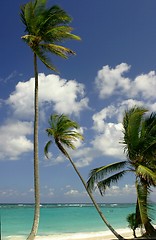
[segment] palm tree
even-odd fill
[[[136,232],[135,232],[137,228],[140,228],[138,227],[142,228],[141,222],[140,224],[137,220],[136,213],[132,213],[128,214],[128,215],[126,219],[128,223],[128,226],[132,229],[134,238],[136,238]]]
[[[49,125],[50,127],[46,129],[46,131],[49,137],[53,138],[55,143],[58,148],[68,160],[69,160],[80,179],[90,198],[96,209],[104,222],[107,226],[118,239],[123,239],[123,237],[118,234],[107,221],[103,214],[98,205],[94,199],[92,194],[91,193],[87,188],[87,186],[85,182],[77,168],[75,164],[64,147],[65,146],[72,149],[76,149],[75,148],[74,142],[78,140],[78,139],[83,140],[83,136],[76,130],[80,127],[79,126],[76,122],[71,120],[65,115],[64,114],[60,115],[54,114],[55,115],[51,115],[49,121]],[[45,154],[48,159],[48,154],[49,148],[53,140],[49,140],[51,141],[48,141],[45,147]]]
[[[56,69],[48,57],[48,53],[51,53],[66,59],[69,55],[73,55],[76,53],[68,48],[58,45],[59,42],[70,39],[80,40],[79,37],[71,33],[72,29],[69,25],[71,19],[66,12],[56,5],[46,9],[47,0],[34,0],[33,2],[31,1],[21,7],[21,19],[25,27],[26,35],[22,36],[22,38],[25,42],[31,49],[33,53],[34,57],[35,90],[34,99],[34,185],[35,201],[35,205],[34,220],[31,232],[28,238],[30,240],[34,239],[37,233],[39,223],[40,209],[40,200],[39,177],[39,171],[38,148],[38,117],[39,113],[38,106],[38,74],[37,57],[44,63],[46,67],[52,70],[56,71]]]
[[[135,107],[126,112],[123,119],[124,137],[123,142],[122,142],[125,146],[124,152],[126,153],[127,157],[127,161],[117,162],[91,170],[89,178],[87,184],[88,189],[93,190],[96,184],[100,191],[102,195],[105,193],[106,188],[111,186],[112,183],[115,183],[125,175],[125,173],[130,172],[130,171],[134,173],[136,178],[136,185],[137,199],[136,214],[137,218],[141,217],[141,223],[144,225],[147,235],[155,234],[155,229],[151,224],[148,215],[148,198],[150,191],[151,186],[156,186],[156,113],[153,113],[149,116],[145,116],[147,109],[139,107]],[[113,173],[113,175],[109,174]]]
[[[138,226],[136,224],[136,214],[134,213],[130,213],[132,214],[128,214],[127,219],[126,217],[128,224],[128,226],[133,230],[133,234],[134,238],[136,238],[136,234],[135,231]]]

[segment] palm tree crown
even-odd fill
[[[150,116],[146,115],[147,109],[143,108],[135,107],[129,111],[125,112],[125,115],[123,120],[124,132],[124,139],[123,143],[125,146],[125,150],[128,160],[128,161],[132,168],[136,173],[137,176],[143,181],[145,180],[148,185],[151,186],[151,185],[156,186],[156,113],[151,113]]]
[[[60,145],[63,145],[69,148],[74,149],[76,148],[74,142],[76,142],[79,138],[79,140],[83,140],[84,139],[82,135],[82,134],[77,131],[80,127],[79,127],[78,123],[75,122],[68,118],[69,117],[63,114],[62,115],[54,114],[55,115],[51,115],[49,121],[50,128],[47,128],[46,131],[48,135],[49,136],[53,138],[54,138],[56,144],[62,152],[64,153],[68,158],[67,153],[64,148],[63,149]],[[49,141],[48,141],[45,147],[45,154],[48,158],[48,154],[49,148],[52,142],[52,140],[51,140]],[[61,150],[60,148],[61,147]]]
[[[149,116],[145,116],[147,109],[142,108],[138,107],[134,107],[128,111],[126,111],[123,119],[123,124],[124,132],[123,130],[124,138],[122,143],[126,146],[124,150],[127,156],[127,161],[118,162],[114,163],[94,169],[90,173],[90,177],[88,181],[88,189],[93,190],[96,180],[100,189],[105,191],[106,187],[112,183],[117,181],[128,171],[133,171],[136,175],[138,177],[142,180],[146,180],[147,184],[151,186],[156,186],[156,113],[153,113]],[[128,168],[116,173],[113,176],[109,177],[108,174],[109,173],[123,169],[126,165],[130,167]],[[105,177],[108,176],[108,178]]]
[[[93,190],[95,185],[96,184],[102,194],[104,194],[107,187],[110,187],[111,184],[118,181],[125,173],[131,171],[135,174],[136,178],[137,202],[137,212],[136,216],[139,217],[138,214],[140,215],[142,223],[143,223],[147,232],[149,229],[149,233],[154,232],[150,224],[150,220],[147,214],[147,206],[148,196],[150,192],[150,186],[156,186],[156,113],[152,113],[150,116],[146,115],[147,109],[139,107],[135,107],[127,111],[126,110],[123,120],[123,124],[124,132],[123,130],[124,138],[122,142],[125,146],[124,150],[127,156],[127,161],[118,162],[114,163],[94,169],[90,173],[90,175],[87,184],[88,189]],[[128,167],[125,169],[126,165]],[[109,174],[113,173],[113,175]]]
[[[21,7],[21,19],[24,25],[25,25],[25,29],[26,35],[22,36],[22,38],[45,65],[52,70],[56,71],[56,69],[48,57],[48,52],[59,56],[63,58],[68,58],[68,55],[75,54],[75,52],[68,48],[58,45],[59,42],[70,39],[80,40],[81,38],[71,33],[73,29],[69,25],[72,19],[63,9],[56,5],[46,9],[46,4],[47,0],[35,0],[34,2],[30,2]]]

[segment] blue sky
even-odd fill
[[[74,19],[70,25],[74,28],[73,32],[81,37],[82,41],[70,41],[63,44],[78,53],[67,60],[52,56],[52,61],[59,70],[60,75],[50,71],[39,61],[39,68],[40,88],[39,99],[40,113],[39,136],[40,180],[41,188],[41,202],[90,202],[81,183],[69,163],[52,144],[49,161],[45,159],[43,151],[45,143],[48,139],[45,132],[50,114],[55,113],[65,113],[79,123],[85,139],[83,143],[77,143],[77,150],[69,152],[76,163],[83,177],[87,180],[90,169],[113,162],[124,160],[123,147],[119,142],[122,138],[122,119],[124,110],[136,104],[145,106],[151,111],[156,111],[156,99],[155,95],[156,83],[156,32],[155,28],[156,18],[155,12],[156,6],[156,0],[139,0],[135,1],[127,0],[91,0],[80,1],[66,0],[48,0],[48,6],[58,4]],[[0,19],[2,23],[1,28],[0,50],[1,54],[0,63],[1,67],[0,74],[0,172],[1,179],[0,184],[0,202],[33,202],[33,109],[33,88],[34,80],[32,52],[20,38],[24,33],[24,27],[20,21],[20,6],[28,1],[22,0],[10,0],[8,5],[8,1],[0,1],[1,13]],[[105,196],[101,197],[98,192],[94,192],[96,199],[101,202],[135,202],[134,175],[127,175],[119,184],[115,184],[107,191]],[[156,198],[156,191],[153,191],[151,197],[154,202]]]

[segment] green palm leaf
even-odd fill
[[[120,172],[110,176],[110,177],[107,178],[103,180],[98,182],[97,185],[102,196],[103,195],[104,195],[107,188],[108,188],[112,185],[110,184],[116,183],[122,178],[127,171],[125,170],[124,170]]]
[[[136,155],[136,151],[138,150],[138,144],[140,136],[140,127],[142,120],[143,115],[148,111],[146,110],[148,109],[135,107],[130,110],[125,112],[125,115],[123,120],[124,134],[124,139],[123,143],[126,145],[125,148],[125,152],[126,152],[129,159],[134,158],[134,155]]]
[[[94,169],[90,171],[89,178],[87,182],[87,188],[91,191],[93,190],[96,183],[100,181],[107,176],[107,174],[121,169],[125,167],[127,163],[127,161],[123,161],[121,162],[117,162],[104,166],[97,168]]]
[[[73,149],[75,149],[76,148],[74,142],[76,142],[79,138],[79,140],[83,140],[84,139],[81,133],[78,132],[73,129],[79,129],[79,125],[74,121],[70,120],[69,117],[63,114],[61,115],[55,114],[50,116],[49,123],[50,127],[46,129],[46,131],[49,137],[54,138],[56,144],[58,145],[62,144],[66,147]],[[61,152],[62,150],[64,155],[65,153],[65,152],[61,146]],[[45,152],[47,152],[46,150]]]
[[[147,184],[150,185],[156,186],[156,172],[153,172],[152,170],[145,166],[139,165],[136,171],[136,174],[146,181]]]
[[[52,140],[50,140],[50,142],[49,140],[45,146],[44,151],[46,157],[49,158],[48,154],[50,146],[51,146],[52,142]]]
[[[80,40],[80,37],[70,32],[74,29],[68,25],[72,20],[70,16],[62,9],[56,5],[52,7],[46,9],[46,0],[38,0],[25,4],[21,9],[21,19],[25,27],[25,31],[28,34],[22,37],[22,38],[29,46],[32,50],[46,66],[52,70],[57,71],[51,62],[49,56],[48,58],[48,53],[52,53],[61,57],[67,59],[69,55],[75,55],[74,51],[68,48],[61,46],[57,45],[58,42],[62,42],[65,40],[73,39],[74,40]]]
[[[69,55],[75,55],[76,53],[70,49],[69,48],[65,48],[65,47],[53,44],[40,44],[40,46],[43,50],[48,51],[54,54],[63,58],[67,59]]]
[[[140,216],[141,216],[141,220],[143,224],[147,224],[145,223],[149,221],[149,211],[151,208],[148,201],[148,197],[150,192],[150,188],[149,187],[148,188],[146,184],[142,183],[137,180],[136,182],[137,196],[138,203]]]

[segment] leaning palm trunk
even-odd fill
[[[35,87],[34,106],[34,192],[35,202],[34,219],[33,224],[30,235],[28,236],[27,240],[33,240],[35,237],[37,233],[39,224],[40,210],[40,198],[39,179],[39,169],[38,150],[38,112],[39,114],[38,107],[38,77],[37,62],[37,58],[35,53],[34,55],[34,63],[35,81]]]
[[[87,186],[84,180],[78,170],[76,166],[72,160],[67,152],[60,143],[59,141],[55,140],[55,142],[61,152],[68,158],[77,174],[78,175],[88,194],[91,200],[100,216],[103,221],[113,234],[120,240],[121,239],[125,239],[120,235],[115,231],[115,230],[108,222],[104,216],[98,205],[94,199],[92,194],[91,193],[87,188]]]

